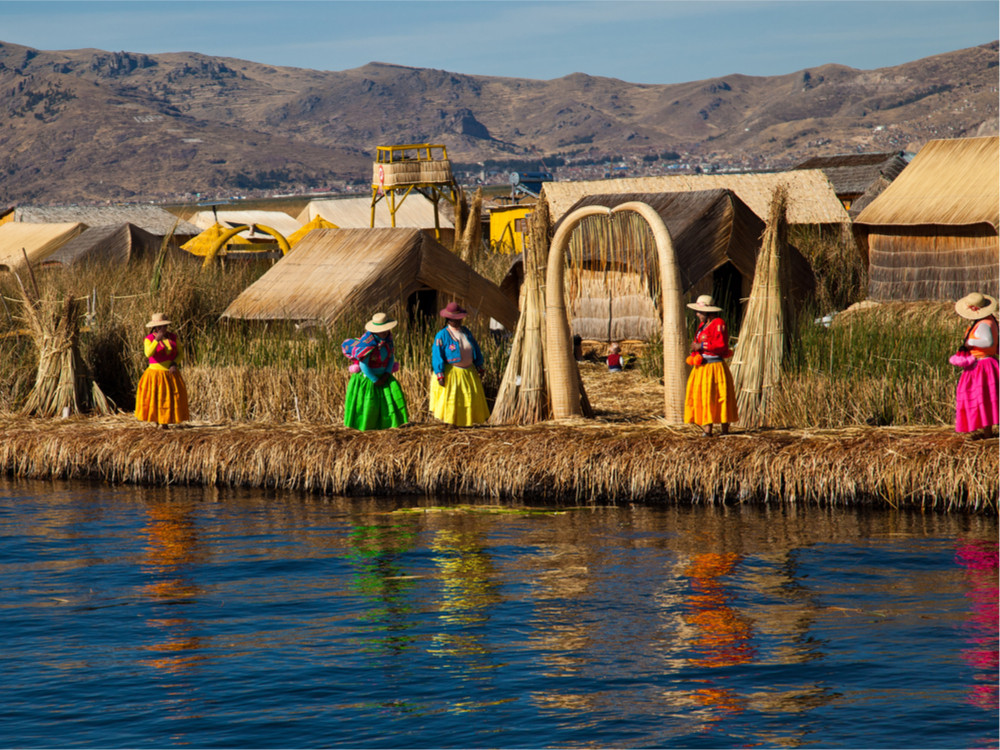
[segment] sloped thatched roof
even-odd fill
[[[242,225],[263,225],[276,231],[286,238],[301,228],[302,223],[285,213],[280,211],[238,210],[221,210],[214,212],[210,210],[196,212],[191,217],[190,221],[201,230],[208,229],[214,225],[217,217],[218,223],[231,228]],[[271,236],[265,233],[256,233],[251,230],[240,232],[240,236],[248,239],[271,240]]]
[[[725,189],[732,190],[763,222],[767,219],[769,205],[775,189],[782,184],[787,186],[789,199],[788,208],[788,223],[816,225],[849,223],[848,215],[823,172],[819,170],[796,170],[786,172],[766,173],[687,175],[614,179],[578,182],[548,182],[543,185],[542,196],[548,203],[553,221],[557,221],[581,198],[589,195],[639,193],[670,193]]]
[[[511,330],[517,322],[517,309],[492,282],[478,275],[471,267],[434,240],[429,233],[415,229],[378,228],[374,229],[321,229],[311,232],[288,254],[234,300],[223,314],[223,318],[315,321],[329,324],[350,311],[364,315],[406,300],[412,293],[425,288],[437,289],[470,309],[492,317]]]
[[[67,242],[83,232],[86,227],[84,224],[71,222],[50,224],[13,222],[0,225],[0,268],[7,270],[23,267],[24,263],[23,247],[31,264],[44,260]]]
[[[20,206],[14,209],[13,221],[28,223],[85,223],[88,227],[111,226],[119,226],[126,223],[132,224],[152,234],[163,237],[173,230],[175,235],[189,237],[199,234],[200,229],[157,206],[136,204],[119,206]]]
[[[88,228],[47,257],[42,263],[43,266],[69,266],[83,262],[103,262],[111,264],[125,264],[131,260],[157,254],[161,245],[162,239],[134,225],[126,223],[118,226],[105,226]]]
[[[341,228],[371,228],[371,196],[334,199],[312,200],[298,218],[304,223],[320,216]],[[422,194],[412,191],[401,204],[397,203],[395,227],[400,228],[431,228],[435,227],[433,203]],[[391,227],[391,218],[387,199],[383,198],[376,204],[375,227]],[[439,205],[439,226],[451,228],[455,225],[452,219],[452,207],[443,200]]]
[[[796,170],[819,169],[824,173],[839,197],[848,198],[863,194],[880,179],[891,182],[901,173],[908,163],[900,151],[854,154],[844,154],[811,158],[795,167]]]
[[[906,169],[873,201],[855,219],[855,226],[872,227],[882,225],[908,226],[921,225],[966,226],[989,223],[995,233],[1000,227],[1000,137],[986,137],[939,140],[930,141],[919,151]]]

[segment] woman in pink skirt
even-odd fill
[[[991,438],[994,425],[1000,424],[1000,366],[998,362],[998,342],[997,299],[980,293],[972,293],[956,302],[955,308],[958,315],[970,321],[959,350],[949,361],[963,370],[957,387],[955,428],[958,433],[970,433],[972,439]]]

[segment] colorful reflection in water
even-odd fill
[[[635,747],[826,746],[997,747],[997,532],[994,519],[845,511],[646,507],[528,509],[360,498],[312,498],[285,494],[13,483],[0,494],[0,604],[5,647],[1,652],[0,746],[71,746]]]

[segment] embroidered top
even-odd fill
[[[991,316],[974,322],[967,330],[963,340],[972,355],[978,358],[991,357],[996,358],[998,353],[998,322],[995,317]]]
[[[622,367],[621,357],[620,353],[616,352],[612,352],[607,355],[607,366],[611,369],[621,369]]]
[[[728,334],[726,325],[722,317],[716,317],[703,324],[698,328],[694,338],[695,342],[701,344],[700,352],[704,355],[720,358],[727,358],[733,354],[728,346]]]
[[[394,362],[394,344],[391,333],[383,338],[371,332],[366,331],[353,345],[351,358],[357,361],[362,372],[373,382],[386,372],[391,372]]]
[[[443,375],[446,364],[461,367],[475,366],[480,369],[484,363],[484,359],[480,347],[469,329],[463,326],[459,329],[465,337],[471,349],[471,360],[468,365],[461,364],[463,360],[462,344],[449,331],[447,326],[436,335],[432,349],[432,365],[435,375]]]
[[[151,333],[144,338],[144,354],[148,361],[150,369],[169,370],[171,366],[179,364],[182,358],[182,354],[175,333],[166,333],[161,341],[156,341],[155,334]]]

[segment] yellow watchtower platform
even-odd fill
[[[458,189],[453,177],[445,146],[432,144],[377,146],[376,160],[373,164],[371,217],[371,226],[374,228],[376,205],[383,198],[387,199],[392,224],[394,228],[396,211],[411,191],[416,190],[429,199],[434,206],[435,236],[440,239],[438,204],[442,198],[452,203],[456,210],[459,198]]]

